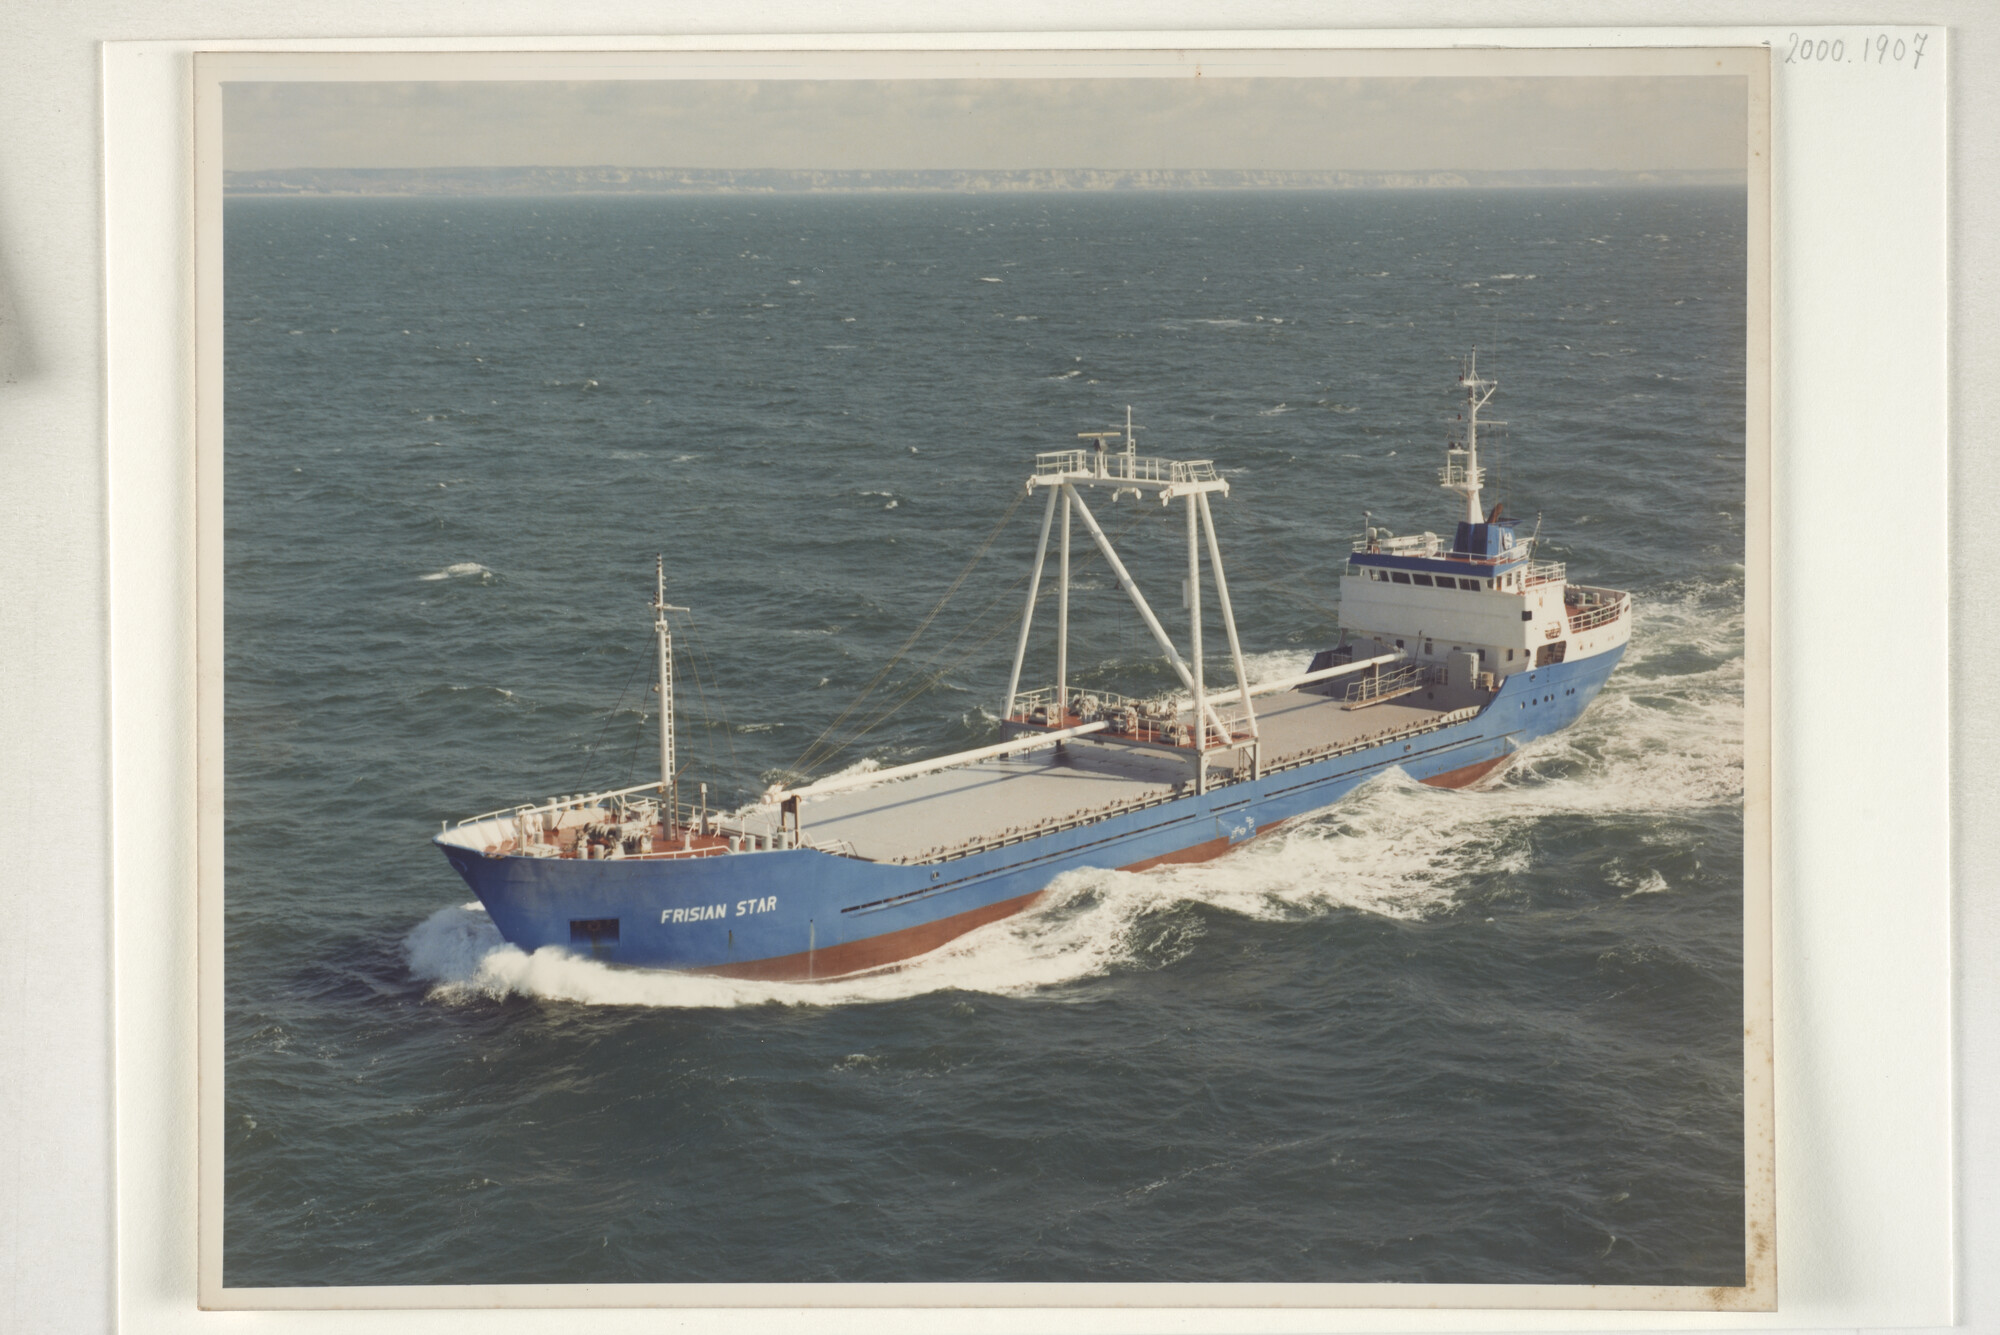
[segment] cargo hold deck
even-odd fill
[[[1186,793],[1191,784],[1189,752],[1130,745],[1098,734],[1027,754],[998,757],[876,786],[806,800],[801,824],[814,845],[883,863],[925,861],[984,845],[1011,834],[1041,833]],[[1340,699],[1300,689],[1259,697],[1265,771],[1304,759],[1425,731],[1462,710],[1480,707],[1493,695],[1466,687],[1434,686],[1360,709],[1348,709]],[[770,809],[731,817],[730,824],[769,835],[779,829],[779,813]],[[1211,787],[1233,781],[1231,770],[1211,769]]]

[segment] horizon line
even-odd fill
[[[825,194],[947,193],[961,194],[1384,189],[1581,188],[1748,184],[1746,168],[1478,168],[1042,167],[1020,168],[928,167],[924,168],[638,167],[580,165],[302,167],[225,169],[224,195],[274,197],[456,195]]]

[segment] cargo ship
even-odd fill
[[[433,838],[509,942],[527,952],[551,948],[623,965],[780,980],[821,980],[894,965],[1030,906],[1061,873],[1083,869],[1142,870],[1221,857],[1245,842],[1326,809],[1369,778],[1395,768],[1428,785],[1461,789],[1491,775],[1527,742],[1573,723],[1603,685],[1629,643],[1633,602],[1629,593],[1569,583],[1564,564],[1536,558],[1536,534],[1483,503],[1478,427],[1498,383],[1480,376],[1474,355],[1460,371],[1466,406],[1437,481],[1463,500],[1453,533],[1398,535],[1366,523],[1341,572],[1340,635],[1284,679],[1252,683],[1246,671],[1212,510],[1231,489],[1212,461],[1139,455],[1128,417],[1125,431],[1078,433],[1085,446],[1037,454],[1025,488],[1043,500],[1039,537],[995,744],[908,764],[777,787],[735,811],[682,802],[675,758],[672,627],[663,560],[657,563],[653,617],[661,700],[660,778],[633,788],[550,798],[449,823]],[[1072,543],[1079,527],[1099,552],[1180,684],[1169,697],[1134,698],[1071,683],[1068,662]],[[1092,507],[1123,501],[1181,508],[1185,516],[1184,651],[1136,583]],[[1024,691],[1021,680],[1046,575],[1054,580],[1054,674],[1049,684]],[[1226,680],[1208,681],[1202,635],[1209,593],[1226,643]]]

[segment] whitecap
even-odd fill
[[[481,564],[473,562],[463,562],[450,565],[438,571],[418,576],[421,581],[440,581],[453,578],[482,577],[490,576],[492,572]]]

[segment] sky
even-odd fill
[[[575,82],[239,82],[224,85],[225,169],[548,166],[861,169],[1190,168],[1389,171],[1454,169],[1707,170],[1745,167],[1746,80],[1732,76],[1559,77],[642,80]]]

